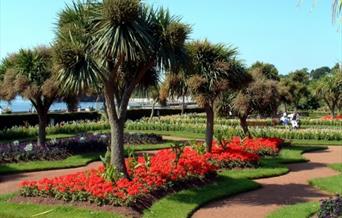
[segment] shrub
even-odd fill
[[[0,163],[22,162],[36,160],[59,160],[67,158],[71,155],[92,152],[105,152],[108,144],[109,144],[109,134],[88,134],[88,135],[49,141],[46,146],[39,146],[35,144],[31,143],[20,143],[17,141],[7,144],[0,144]],[[124,134],[124,140],[126,144],[156,144],[162,142],[162,137],[158,135],[152,134]]]
[[[318,213],[318,217],[321,218],[337,218],[342,216],[342,199],[339,195],[334,198],[324,199],[326,200],[321,200],[319,212]]]

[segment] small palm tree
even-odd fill
[[[54,78],[55,71],[54,73],[52,58],[52,52],[51,48],[43,47],[39,47],[26,50],[22,49],[17,53],[12,55],[6,60],[3,80],[1,83],[0,92],[0,96],[7,100],[14,99],[16,95],[20,95],[29,100],[37,112],[39,120],[38,140],[37,145],[44,145],[46,141],[46,127],[48,123],[48,111],[53,102],[58,98],[60,93],[58,87],[58,85]]]
[[[213,44],[206,40],[202,41],[194,41],[187,45],[192,64],[192,70],[188,80],[189,89],[199,105],[205,109],[207,119],[206,128],[206,139],[207,151],[211,152],[214,127],[214,109],[217,99],[223,91],[237,88],[245,84],[244,80],[246,79],[244,68],[240,62],[236,60],[237,51],[236,48],[226,46],[222,44]]]
[[[123,134],[129,100],[133,92],[152,70],[159,72],[163,69],[170,69],[174,67],[177,59],[184,51],[183,46],[190,30],[188,26],[180,22],[179,18],[170,15],[169,11],[162,9],[154,10],[138,0],[104,0],[100,2],[75,3],[64,10],[59,16],[58,29],[58,36],[55,44],[57,65],[60,80],[64,86],[77,92],[89,86],[94,86],[103,92],[111,133],[111,164],[126,177],[128,177],[124,159]]]

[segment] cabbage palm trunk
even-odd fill
[[[205,106],[206,118],[206,140],[206,146],[207,152],[211,152],[212,148],[212,144],[214,131],[214,111],[212,106],[208,105]]]

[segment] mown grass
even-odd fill
[[[223,170],[219,173],[218,178],[215,183],[203,187],[184,190],[165,197],[153,204],[152,207],[144,211],[144,217],[150,218],[165,217],[176,218],[189,217],[199,207],[212,201],[227,197],[239,193],[255,189],[261,186],[250,179],[251,179],[275,176],[281,175],[286,173],[290,170],[283,164],[288,163],[301,162],[306,161],[301,154],[305,152],[322,149],[326,147],[296,146],[290,146],[290,147],[283,148],[278,157],[271,157],[263,159],[259,168],[238,170]]]
[[[305,203],[301,203],[293,205],[283,207],[279,209],[267,216],[267,218],[308,218],[315,214],[319,209],[319,203],[317,202],[307,202]]]
[[[338,175],[329,177],[312,179],[312,180],[309,181],[309,184],[315,187],[328,192],[330,193],[342,195],[342,174],[340,174]],[[332,164],[328,166],[331,167],[331,168],[342,173],[342,163],[335,163],[337,164]]]
[[[69,206],[53,205],[41,205],[25,203],[20,204],[7,202],[13,195],[2,195],[0,198],[0,217],[7,218],[25,218],[29,217],[50,218],[66,218],[70,217],[75,218],[122,218],[123,216],[107,212],[102,212],[78,208]]]

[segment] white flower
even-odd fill
[[[106,139],[107,137],[108,136],[104,134],[100,136],[102,139]]]
[[[80,139],[79,139],[81,143],[85,142],[86,138],[85,140],[85,137],[80,137]]]
[[[19,141],[17,140],[13,141],[12,144],[16,146],[19,145]]]
[[[32,151],[33,147],[33,145],[34,144],[31,143],[27,144],[24,148],[24,149],[26,152],[31,151]]]
[[[57,142],[56,138],[52,138],[54,139],[51,139],[50,143],[51,141],[51,144],[56,144]]]

